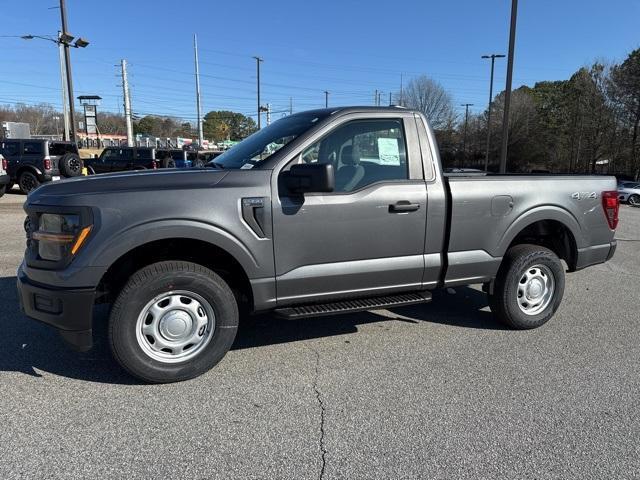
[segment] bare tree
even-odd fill
[[[410,81],[403,93],[403,102],[405,106],[420,111],[427,117],[433,128],[437,130],[444,129],[454,123],[455,119],[455,113],[452,98],[449,94],[439,83],[428,77],[423,75],[415,78]]]

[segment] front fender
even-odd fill
[[[504,256],[509,246],[519,233],[529,226],[539,221],[548,220],[553,220],[559,222],[569,229],[575,240],[578,248],[585,246],[586,242],[579,223],[577,219],[568,210],[552,205],[541,205],[525,212],[513,221],[502,236],[497,247],[497,252],[498,256]]]
[[[188,238],[209,243],[226,251],[238,261],[250,278],[255,278],[266,265],[262,265],[241,240],[218,226],[199,221],[169,218],[161,221],[154,221],[136,225],[118,233],[109,238],[96,242],[99,248],[91,252],[90,258],[83,262],[95,266],[100,266],[105,270],[121,257],[132,250],[148,243],[160,240],[176,238]]]

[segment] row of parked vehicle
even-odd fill
[[[189,151],[177,149],[163,149],[152,147],[107,147],[97,158],[81,159],[77,145],[73,142],[67,142],[33,139],[0,139],[0,197],[16,183],[23,193],[27,194],[43,183],[82,175],[85,166],[88,174],[96,174],[121,171],[166,168],[198,168],[222,153],[217,151]]]
[[[85,164],[90,174],[94,174],[132,170],[138,170],[164,168],[200,168],[223,152],[217,151],[190,151],[179,149],[164,149],[152,147],[109,147],[104,149],[99,157],[85,160]]]

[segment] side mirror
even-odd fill
[[[287,171],[282,174],[285,187],[291,192],[300,194],[308,192],[330,192],[334,191],[335,185],[335,178],[333,165],[329,163],[314,163],[312,164],[298,164],[294,165]]]

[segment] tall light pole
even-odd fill
[[[60,7],[62,31],[60,35],[60,39],[64,46],[64,54],[66,70],[67,92],[69,104],[70,129],[69,134],[71,141],[76,142],[77,140],[76,136],[75,119],[74,98],[71,66],[69,42],[73,40],[73,36],[70,35],[67,28],[67,20],[65,0],[60,0]]]
[[[504,58],[506,55],[498,54],[492,54],[490,55],[484,55],[480,58],[487,59],[491,59],[490,87],[489,92],[488,116],[487,119],[487,134],[486,149],[485,164],[484,168],[485,172],[488,171],[488,166],[490,150],[491,130],[491,116],[492,108],[493,88],[494,72],[495,58]]]
[[[63,31],[58,32],[58,37],[34,35],[10,36],[17,37],[27,40],[39,39],[49,41],[57,45],[59,52],[60,72],[62,88],[62,106],[65,123],[64,140],[69,140],[76,141],[74,115],[74,101],[72,91],[72,87],[70,59],[68,52],[70,47],[79,48],[85,48],[89,45],[88,41],[80,37],[72,44],[74,36],[65,31],[66,25],[66,11],[63,10],[65,1],[61,0],[61,11],[65,12],[63,18]]]
[[[466,161],[466,153],[467,133],[468,117],[469,111],[469,107],[475,105],[470,103],[465,103],[467,104],[462,104],[461,106],[465,107],[465,121],[464,125],[463,144],[463,153]]]
[[[127,63],[125,59],[121,59],[121,64],[122,82],[123,90],[124,112],[126,124],[127,138],[127,146],[134,146],[133,138],[133,134],[132,115],[130,93],[128,81],[127,68]]]
[[[195,68],[196,90],[196,101],[197,115],[198,137],[199,148],[202,148],[203,142],[203,126],[202,113],[201,102],[200,81],[199,66],[198,51],[197,36],[198,35],[194,34],[194,54]]]
[[[508,57],[507,74],[506,79],[505,98],[502,133],[502,142],[500,166],[500,173],[506,173],[509,125],[509,113],[511,93],[514,56],[516,29],[518,0],[512,0]]]
[[[258,56],[252,57],[256,60],[257,76],[257,112],[258,118],[257,116],[257,121],[258,131],[261,127],[261,111],[262,111],[260,95],[260,64],[264,60]]]
[[[325,97],[325,108],[328,108],[328,103],[329,91],[324,91]]]

